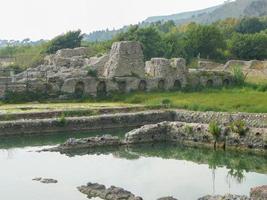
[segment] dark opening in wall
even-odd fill
[[[213,80],[209,79],[206,84],[207,87],[212,87],[213,85]]]
[[[120,81],[116,84],[118,84],[118,87],[119,91],[123,93],[124,92],[126,92],[126,88],[127,86],[126,81]]]
[[[145,80],[141,80],[139,83],[138,88],[139,91],[146,91],[147,87],[147,84]]]
[[[160,90],[164,90],[165,88],[165,80],[160,80],[158,83],[158,89]]]
[[[80,81],[76,83],[75,88],[75,92],[74,92],[76,97],[82,97],[84,95],[85,85],[82,81]]]
[[[175,80],[173,87],[174,90],[180,90],[182,88],[181,81],[179,80]]]
[[[97,96],[105,96],[107,92],[106,87],[106,85],[105,81],[100,81],[97,85]]]
[[[230,83],[229,79],[224,79],[223,82],[223,86],[229,86],[230,84]]]

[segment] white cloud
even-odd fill
[[[90,32],[94,30],[109,29],[122,27],[123,25],[134,24],[139,22],[150,16],[171,14],[186,11],[204,8],[222,3],[225,0],[141,0],[0,0],[0,25],[1,29],[0,34],[0,39],[21,39],[25,38],[38,39],[42,38],[47,39],[51,38],[61,33],[69,30],[80,29],[84,32]]]

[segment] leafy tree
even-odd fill
[[[114,40],[123,41],[127,40],[132,41],[138,41],[142,44],[145,60],[149,60],[154,57],[162,57],[164,54],[164,45],[162,37],[158,30],[155,27],[151,26],[143,28],[139,28],[138,26],[131,26],[128,31],[120,34]]]
[[[56,37],[49,42],[45,51],[45,53],[49,53],[50,54],[54,53],[59,50],[61,49],[68,48],[74,48],[79,47],[81,46],[81,42],[83,37],[80,30],[76,31],[70,31],[65,34],[61,35],[60,35]]]
[[[249,34],[235,34],[232,38],[231,42],[230,43],[230,47],[229,47],[232,54],[235,58],[242,59],[246,59],[248,60],[253,59],[257,59],[261,60],[267,58],[267,33],[261,32],[263,33]]]
[[[187,55],[185,51],[184,33],[180,33],[177,29],[173,29],[172,31],[164,35],[163,40],[163,41],[165,44],[165,50],[164,57],[169,58],[182,57],[187,58]]]
[[[265,23],[258,18],[254,17],[252,18],[243,18],[240,22],[236,27],[236,31],[239,33],[245,34],[250,33],[256,33],[261,31],[265,29],[266,28]]]
[[[224,38],[221,32],[216,26],[212,25],[201,25],[191,24],[186,32],[186,37],[185,46],[187,53],[190,57],[196,57],[199,55],[203,58],[211,58],[215,59],[219,57],[220,51],[224,49],[226,45]]]

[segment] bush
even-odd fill
[[[87,74],[88,76],[95,77],[96,79],[97,75],[98,75],[96,70],[92,69],[88,69]]]
[[[82,35],[80,30],[76,31],[70,31],[65,34],[61,35],[58,36],[53,39],[49,42],[45,51],[45,53],[52,54],[61,49],[68,48],[74,48],[79,47],[81,46],[81,42],[83,38],[83,35]]]
[[[60,117],[59,119],[58,117],[58,125],[62,127],[66,125],[67,123],[67,121],[64,114],[63,113]]]
[[[170,108],[172,104],[172,101],[169,99],[164,99],[161,101],[161,105],[166,108]]]
[[[237,121],[232,122],[230,126],[231,131],[237,133],[241,136],[244,136],[246,134],[247,130],[248,130],[244,121],[240,120],[235,120]]]
[[[209,127],[208,129],[209,131],[213,136],[216,142],[217,141],[218,141],[219,138],[221,133],[221,128],[217,122],[215,121],[213,121],[209,123]]]
[[[233,67],[232,70],[233,75],[235,84],[240,86],[244,85],[246,77],[243,72],[242,69],[242,67],[238,65],[237,65]]]
[[[185,125],[184,129],[185,131],[185,133],[190,134],[194,133],[193,132],[193,127],[189,125]]]

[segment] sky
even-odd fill
[[[0,39],[12,39],[21,40],[27,38],[34,40],[45,39],[50,39],[67,31],[81,29],[83,33],[88,33],[97,30],[120,28],[125,25],[136,24],[146,19],[147,17],[161,15],[167,15],[182,12],[196,10],[220,4],[224,2],[224,0],[0,0]]]

